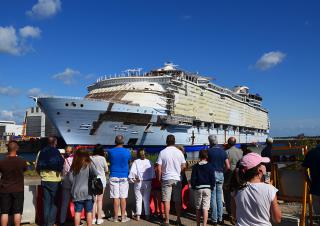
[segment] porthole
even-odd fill
[[[80,107],[84,107],[84,105],[82,104],[80,104]]]
[[[69,122],[71,121],[66,121],[67,124],[71,123]]]
[[[69,130],[68,128],[67,132],[71,132],[70,128]]]
[[[72,106],[75,107],[77,106],[75,102],[72,102]]]
[[[60,112],[57,112],[57,115],[60,115]]]
[[[68,107],[70,105],[67,103],[65,103],[65,106]]]

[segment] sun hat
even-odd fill
[[[270,161],[271,160],[267,157],[260,157],[262,156],[256,153],[248,153],[247,155],[243,156],[243,157],[240,161],[240,165],[243,166],[244,170],[245,171],[246,171],[257,166],[261,163],[269,163]]]

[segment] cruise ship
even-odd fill
[[[122,133],[125,138],[125,144],[129,146],[164,146],[168,133],[176,136],[176,143],[189,147],[203,146],[208,143],[208,135],[217,135],[220,144],[225,143],[230,136],[236,137],[238,143],[264,142],[268,136],[270,123],[267,110],[262,107],[262,97],[257,94],[251,94],[247,86],[236,86],[232,89],[221,87],[211,82],[211,78],[187,71],[171,63],[166,63],[163,67],[144,73],[139,69],[129,69],[118,75],[99,77],[95,83],[87,87],[88,93],[84,98],[45,96],[33,97],[38,105],[47,116],[57,129],[67,144],[76,145],[92,145],[96,144],[113,145],[115,136]]]

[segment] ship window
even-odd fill
[[[69,122],[71,121],[66,121],[67,124],[71,123]]]
[[[68,107],[70,105],[67,103],[65,103],[65,106]]]
[[[72,106],[75,107],[77,106],[75,102],[72,102]]]
[[[80,104],[80,107],[84,107],[84,105],[82,104]]]
[[[32,106],[31,111],[31,113],[34,113],[34,108]]]
[[[69,130],[68,128],[67,132],[71,132],[70,128]]]
[[[57,112],[57,115],[60,115],[60,112]]]
[[[154,86],[153,82],[152,84],[151,82],[150,86]]]

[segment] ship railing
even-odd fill
[[[38,96],[37,99],[42,98],[46,98],[61,99],[69,99],[78,100],[82,100],[89,99],[95,101],[102,101],[102,99],[89,98],[81,97],[64,96],[52,96],[48,95],[46,96]]]

